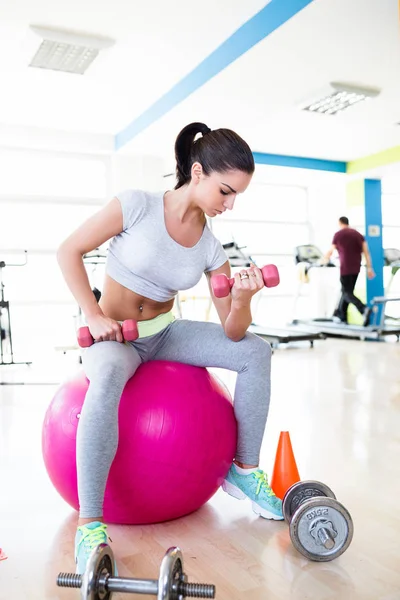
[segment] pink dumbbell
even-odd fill
[[[211,284],[214,295],[218,298],[226,297],[229,293],[234,283],[234,278],[227,279],[229,278],[224,274],[213,275],[211,279]],[[278,270],[276,266],[272,264],[270,264],[261,268],[264,284],[267,287],[275,287],[280,283],[280,279]]]
[[[132,319],[128,319],[123,322],[122,327],[122,331],[123,337],[125,341],[135,341],[138,337],[138,331],[137,322]],[[77,339],[80,347],[85,348],[89,347],[95,342],[90,332],[89,327],[85,326],[78,329]]]

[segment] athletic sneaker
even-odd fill
[[[339,324],[348,325],[348,321],[345,319],[340,319],[339,317],[335,316],[332,317],[333,322]]]
[[[76,573],[81,575],[85,572],[88,559],[94,548],[103,543],[108,543],[107,529],[107,525],[98,521],[94,521],[78,527],[75,538],[75,551]],[[117,570],[115,564],[115,573],[117,576]]]
[[[283,520],[282,507],[282,501],[276,496],[268,483],[267,475],[260,468],[246,475],[240,474],[233,463],[222,485],[222,489],[230,495],[241,500],[248,498],[252,501],[252,508],[255,513],[266,519]]]

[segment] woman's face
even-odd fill
[[[238,170],[232,170],[221,173],[217,172],[213,172],[208,176],[205,175],[199,163],[195,163],[192,167],[192,177],[191,184],[193,186],[196,202],[198,205],[208,217],[214,217],[228,210],[232,210],[234,205],[237,194],[243,193],[247,188],[252,178],[252,175]]]

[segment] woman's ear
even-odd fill
[[[201,176],[203,173],[202,165],[198,162],[194,162],[191,168],[191,177],[193,182],[197,184],[200,180]]]

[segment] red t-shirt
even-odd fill
[[[332,243],[337,247],[340,260],[340,271],[341,275],[351,275],[358,274],[360,270],[362,250],[362,247],[365,237],[356,230],[349,227],[345,227],[334,234]]]

